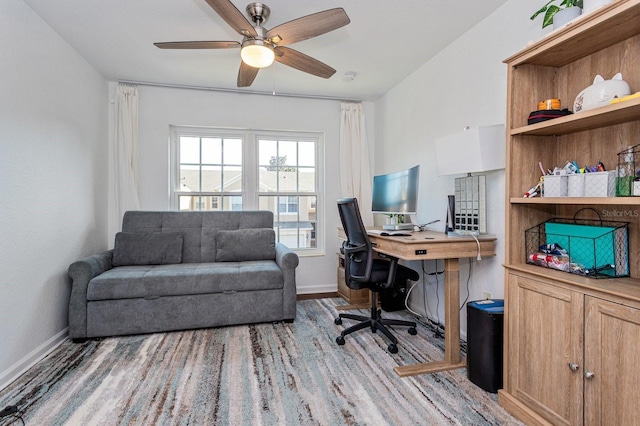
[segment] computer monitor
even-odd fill
[[[372,202],[372,212],[377,213],[386,214],[417,215],[419,172],[419,164],[409,169],[397,172],[381,175],[376,175],[373,179]]]

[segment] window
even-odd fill
[[[259,184],[259,208],[274,211],[278,239],[290,247],[311,248],[317,247],[316,234],[317,219],[316,215],[317,191],[316,141],[307,139],[273,138],[261,136],[257,138],[258,150]]]
[[[176,191],[176,202],[178,210],[242,210],[242,178],[243,174],[242,139],[235,137],[184,135],[180,135],[178,142],[178,165],[179,185]]]
[[[171,149],[172,163],[172,208],[179,210],[216,210],[223,211],[260,209],[273,211],[274,217],[274,228],[277,240],[298,251],[307,250],[311,252],[320,248],[317,240],[320,170],[319,153],[321,136],[317,134],[297,134],[286,132],[234,131],[223,129],[209,129],[173,127]]]

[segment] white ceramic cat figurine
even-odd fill
[[[631,91],[628,83],[622,79],[622,74],[618,73],[610,80],[606,80],[600,75],[596,76],[592,85],[581,91],[577,96],[574,102],[573,112],[576,113],[593,109],[610,104],[611,99],[629,95]]]

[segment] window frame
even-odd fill
[[[324,206],[324,136],[323,132],[238,129],[210,127],[176,126],[172,125],[170,129],[170,156],[169,203],[172,210],[179,210],[179,196],[187,193],[180,190],[180,174],[179,141],[180,137],[198,137],[227,138],[242,139],[242,190],[238,192],[196,192],[202,196],[242,196],[243,210],[258,210],[260,196],[288,197],[293,196],[315,196],[316,212],[315,247],[305,248],[290,248],[299,255],[308,256],[324,255],[326,246],[324,209],[318,209],[317,206]],[[260,192],[259,181],[259,143],[261,139],[284,141],[311,141],[315,143],[315,192],[297,192],[287,191],[268,193]],[[289,212],[285,214],[295,214]]]

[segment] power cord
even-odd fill
[[[442,338],[444,334],[445,326],[439,323],[428,318],[422,317],[417,317],[416,322],[434,332],[434,337],[438,338]]]
[[[429,222],[425,224],[419,224],[413,225],[418,228],[418,231],[426,231],[428,226],[432,224],[440,222],[440,219],[438,219]]]
[[[467,302],[470,296],[470,287],[469,287],[472,274],[473,263],[470,257],[468,261],[469,263],[469,271],[468,276],[466,282],[466,286],[467,294],[465,299],[459,309],[459,311],[461,311]]]
[[[438,324],[440,323],[439,312],[439,305],[440,301],[439,296],[439,282],[438,275],[436,275],[436,302],[437,300],[436,307],[436,317]],[[442,335],[437,328],[433,336],[439,337],[443,336]]]
[[[436,288],[436,295],[437,299],[436,314],[437,321],[432,321],[433,314],[432,314],[428,304],[426,286],[428,283],[427,276],[435,276],[437,283],[439,283],[438,276],[444,273],[444,269],[438,271],[438,261],[436,258],[435,263],[435,272],[427,272],[425,268],[425,260],[421,262],[423,290],[424,315],[412,310],[409,304],[409,299],[413,290],[418,283],[418,280],[410,287],[405,298],[405,306],[407,310],[421,320],[420,322],[428,321],[435,330],[434,335],[436,337],[442,337],[444,329],[444,326],[440,322],[438,311],[439,305],[438,284]]]
[[[472,234],[468,234],[471,235],[473,237],[477,244],[477,260],[480,261],[482,260],[481,254],[481,250],[479,241],[476,235]]]
[[[428,283],[427,277],[444,273],[444,270],[438,272],[437,263],[437,259],[435,260],[436,272],[427,272],[425,268],[425,262],[423,259],[421,262],[422,278],[423,290],[423,303],[425,315],[421,314],[411,309],[409,305],[409,300],[411,293],[418,283],[417,281],[408,289],[407,294],[405,298],[405,306],[407,310],[413,314],[418,317],[427,317],[425,318],[433,317],[428,305],[427,300],[426,288]]]

